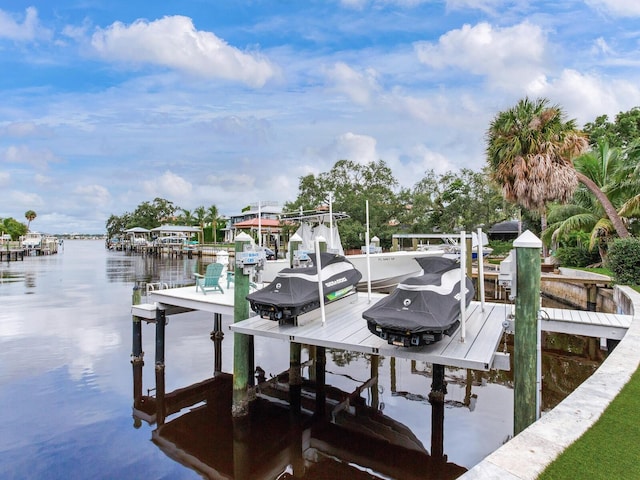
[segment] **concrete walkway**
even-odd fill
[[[582,384],[563,401],[539,420],[487,457],[480,463],[459,478],[464,480],[489,479],[519,480],[524,479],[536,479],[554,459],[593,425],[640,365],[640,294],[629,287],[616,287],[614,294],[619,313],[630,314],[634,316],[632,324],[624,338],[593,375]]]

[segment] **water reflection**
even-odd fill
[[[122,256],[107,256],[105,269],[107,278],[110,282],[117,282],[162,283],[170,287],[187,285],[193,282],[193,273],[203,271],[207,261],[198,258],[192,259],[169,256],[138,255],[122,251]]]
[[[64,251],[56,255],[26,258],[23,262],[0,263],[0,419],[0,470],[5,478],[147,478],[200,478],[199,470],[185,467],[181,451],[167,447],[167,454],[150,441],[157,430],[168,435],[176,419],[190,413],[189,409],[209,410],[211,419],[230,410],[211,408],[205,396],[198,403],[175,412],[165,404],[167,415],[160,423],[153,417],[159,392],[170,393],[232,371],[233,335],[222,336],[232,319],[223,317],[216,333],[216,319],[203,312],[171,316],[167,330],[165,371],[158,378],[154,360],[154,326],[144,324],[141,350],[147,353],[135,367],[129,362],[132,351],[131,297],[134,284],[145,281],[178,284],[192,280],[191,272],[210,260],[149,258],[106,250],[102,241],[66,241]],[[371,384],[357,393],[350,408],[336,415],[336,421],[364,426],[372,417],[379,425],[388,418],[396,430],[405,432],[407,458],[433,458],[437,437],[442,433],[442,454],[449,464],[470,468],[503,443],[512,430],[513,391],[509,372],[476,372],[446,367],[443,417],[430,404],[433,365],[386,357],[374,359],[368,355],[326,350],[326,414],[332,412],[331,400],[352,394],[372,377],[377,377],[377,389]],[[371,478],[371,474],[312,453],[331,447],[357,464],[377,461],[381,464],[394,464],[394,451],[380,448],[376,459],[367,450],[371,435],[358,437],[363,452],[339,446],[346,425],[311,423],[317,409],[314,396],[319,389],[315,369],[305,366],[299,399],[302,421],[287,423],[283,412],[277,433],[284,437],[278,458],[286,458],[288,463],[276,464],[299,475],[303,466],[305,478]],[[547,343],[544,360],[544,404],[551,391],[558,399],[576,386],[569,383],[575,377],[577,383],[595,367],[599,345],[578,339],[558,340]],[[289,366],[289,344],[283,341],[255,338],[256,363],[263,368],[266,381],[275,378]],[[215,437],[205,431],[206,448],[233,449],[230,438],[219,445]],[[133,429],[131,416],[132,394],[141,416]],[[287,395],[275,403],[286,410],[293,400]],[[314,358],[310,348],[302,348],[302,359]],[[397,471],[387,477],[403,478],[411,473]],[[442,429],[430,417],[443,418]],[[293,390],[282,378],[283,389]],[[322,446],[310,447],[311,438]],[[189,452],[188,440],[180,447]]]
[[[432,431],[430,452],[409,427],[369,405],[361,393],[378,389],[377,379],[373,377],[368,387],[349,392],[305,379],[295,395],[290,388],[288,371],[259,384],[247,418],[240,420],[231,417],[232,389],[232,375],[222,373],[204,381],[168,393],[164,392],[162,373],[156,376],[156,396],[142,396],[141,365],[134,365],[134,417],[139,427],[141,419],[158,425],[152,434],[152,440],[167,456],[209,478],[257,479],[294,478],[298,479],[343,478],[454,479],[467,469],[447,461],[443,443],[446,387],[443,368],[435,374],[429,399],[432,406]],[[182,409],[190,411],[164,421]],[[289,405],[300,405],[298,411]],[[429,423],[429,417],[419,420]]]

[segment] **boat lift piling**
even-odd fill
[[[301,412],[301,405],[300,396],[302,388],[301,355],[301,344],[296,342],[289,342],[290,352],[289,382],[290,386],[290,403],[293,416],[298,416]],[[290,239],[288,250],[289,254],[289,262],[290,268],[294,268],[295,264],[299,263],[299,250],[303,241],[299,235],[295,234]]]
[[[132,363],[143,361],[142,340],[142,322],[140,318],[134,315],[132,318]],[[132,299],[132,305],[139,305],[141,302],[141,288],[136,284],[133,288]]]
[[[142,319],[134,315],[132,318],[132,349],[131,360],[133,372],[133,388],[134,408],[138,408],[142,400],[142,384],[144,360],[143,359],[144,354],[142,350]],[[133,286],[132,301],[132,305],[139,305],[141,302],[141,293],[140,288],[137,284]],[[142,425],[140,419],[134,418],[134,427],[138,428]]]
[[[253,336],[234,332],[233,392],[232,409],[233,418],[245,417],[249,412],[249,403],[248,388],[253,382],[254,355],[253,350]],[[249,318],[249,302],[245,299],[249,292],[250,281],[249,277],[250,267],[245,267],[245,256],[247,252],[245,248],[251,244],[251,237],[244,232],[236,236],[235,245],[234,296],[234,323],[244,320]]]
[[[482,237],[483,233],[481,228],[478,228],[477,231],[478,240],[476,245],[478,262],[478,282],[480,297],[481,306],[481,310],[484,311],[485,309],[485,295],[484,272],[483,250]]]
[[[460,342],[464,343],[466,339],[466,281],[467,271],[466,273],[467,258],[466,251],[467,253],[466,233],[463,229],[460,233],[460,270],[461,274],[460,285]],[[468,262],[469,266],[472,262]]]
[[[211,339],[214,343],[214,376],[219,375],[222,371],[222,342],[224,337],[224,333],[222,330],[222,314],[218,313],[214,313],[214,328],[210,335]]]
[[[516,279],[514,351],[514,435],[518,434],[537,420],[539,403],[539,342],[540,282],[540,253],[542,245],[541,240],[528,230],[513,242],[516,252]]]

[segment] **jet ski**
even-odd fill
[[[460,286],[461,276],[460,265],[457,260],[441,257],[423,257],[416,259],[424,272],[420,275],[410,277],[401,282],[393,292],[362,313],[363,317],[367,320],[368,329],[376,335],[388,341],[389,344],[407,347],[425,345],[439,341],[445,335],[451,336],[460,325]],[[466,306],[470,303],[475,293],[472,280],[465,276]]]
[[[282,269],[266,287],[250,294],[246,297],[249,301],[252,310],[262,317],[277,321],[292,319],[302,314],[320,307],[316,254],[309,254],[312,265],[308,266]],[[321,269],[321,277],[323,285],[324,303],[327,304],[352,292],[362,275],[345,257],[337,254],[322,252],[320,257]]]

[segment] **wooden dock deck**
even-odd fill
[[[507,310],[503,304],[485,304],[485,311],[481,310],[480,303],[474,301],[467,310],[466,337],[464,342],[461,341],[460,329],[451,337],[446,336],[440,341],[433,344],[419,347],[402,347],[391,345],[368,330],[366,322],[361,314],[383,295],[373,297],[370,305],[366,294],[356,294],[327,309],[325,323],[322,323],[319,311],[310,312],[311,318],[305,320],[304,325],[280,324],[271,320],[255,317],[229,325],[232,331],[251,335],[277,338],[293,342],[372,354],[411,359],[450,366],[480,370],[488,370],[492,368],[508,369],[508,358],[504,362],[506,356],[496,351],[503,334],[502,324]]]
[[[465,342],[461,341],[461,329],[449,337],[431,345],[419,347],[401,347],[390,345],[384,340],[370,333],[361,313],[371,305],[366,294],[358,293],[327,306],[325,324],[320,317],[320,309],[299,317],[298,325],[283,324],[256,316],[230,325],[231,331],[244,334],[281,339],[291,342],[400,358],[405,358],[456,367],[483,370],[509,368],[508,356],[497,351],[504,332],[504,322],[509,319],[515,308],[512,304],[486,302],[483,312],[480,302],[472,302],[467,310],[466,333]],[[164,310],[167,315],[196,310],[225,315],[233,315],[234,292],[233,286],[222,294],[197,292],[194,286],[149,291],[147,299],[153,303],[132,306],[132,314],[148,321],[154,321],[158,309]],[[630,324],[632,316],[550,308],[542,308],[541,313],[541,329],[548,331],[614,339],[622,338]],[[372,294],[371,303],[381,298],[383,294]]]

